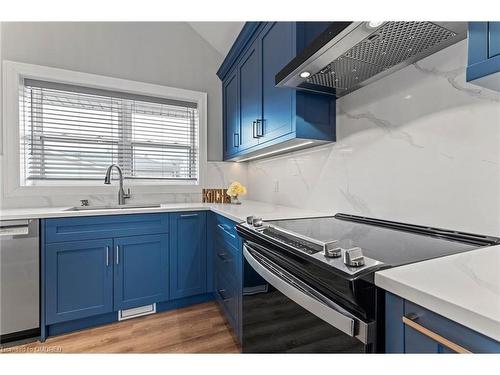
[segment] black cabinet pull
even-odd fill
[[[217,290],[218,295],[219,295],[223,302],[226,302],[230,300],[232,298],[228,298],[225,294],[227,292],[223,289],[218,289],[220,290]]]
[[[221,252],[217,254],[220,259],[224,262],[230,262],[231,259],[227,257],[227,253],[223,252]]]

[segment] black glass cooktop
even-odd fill
[[[467,251],[484,246],[490,245],[498,241],[496,238],[426,227],[360,218],[355,216],[338,214],[334,217],[269,221],[265,222],[271,225],[299,235],[305,237],[322,242],[338,241],[337,245],[344,249],[360,247],[365,256],[392,266],[406,264]],[[264,233],[279,240],[283,240],[286,234],[273,232],[271,230]],[[291,236],[294,243],[285,241],[300,248],[300,239]],[[320,250],[308,248],[303,250],[311,254]]]

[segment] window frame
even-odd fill
[[[177,180],[167,180],[127,179],[125,183],[132,188],[132,193],[200,193],[206,179],[207,157],[206,136],[207,122],[207,94],[203,92],[182,89],[135,81],[37,65],[8,61],[3,61],[3,156],[4,197],[13,197],[47,195],[45,196],[76,194],[114,194],[114,190],[97,180],[49,180],[33,185],[23,185],[21,179],[24,173],[22,170],[20,137],[21,121],[20,93],[23,88],[25,78],[118,91],[128,92],[133,94],[159,97],[196,103],[198,110],[198,177],[197,181]]]

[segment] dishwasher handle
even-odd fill
[[[13,220],[9,221],[4,221],[0,222],[0,237],[15,236],[25,236],[30,234],[30,220]]]
[[[332,301],[316,292],[313,292],[308,286],[280,267],[251,248],[248,244],[244,244],[243,249],[243,254],[245,258],[250,265],[257,273],[278,290],[293,301],[329,324],[351,337],[355,337],[362,342],[367,344],[372,342],[370,323],[366,323],[349,313]]]

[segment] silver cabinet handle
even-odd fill
[[[110,266],[109,265],[109,253],[110,247],[108,246],[106,246],[106,267]]]
[[[457,353],[466,354],[473,353],[468,350],[457,344],[430,330],[415,322],[413,318],[409,316],[403,316],[402,320],[404,324],[412,328],[422,334],[453,351]]]
[[[345,311],[334,302],[323,296],[323,299],[329,303],[327,304],[306,290],[306,285],[301,286],[299,280],[292,280],[294,277],[276,265],[271,265],[272,262],[266,259],[265,263],[258,260],[250,253],[250,247],[246,244],[243,245],[243,255],[251,267],[270,284],[293,301],[339,330],[352,337],[355,337],[362,342],[366,344],[372,341],[369,331],[369,324],[361,320]]]
[[[217,226],[227,234],[231,236],[232,238],[236,238],[237,237],[233,234],[227,229],[222,225],[221,224],[217,224]]]
[[[264,136],[264,131],[263,120],[257,118],[255,127],[256,129],[255,134],[256,132],[256,138],[259,138]]]
[[[197,214],[181,214],[180,217],[183,218],[197,217],[199,215]]]
[[[120,248],[119,245],[116,245],[116,265],[120,264],[119,263],[119,252]]]
[[[239,147],[239,135],[238,133],[234,133],[233,136],[233,147]]]

